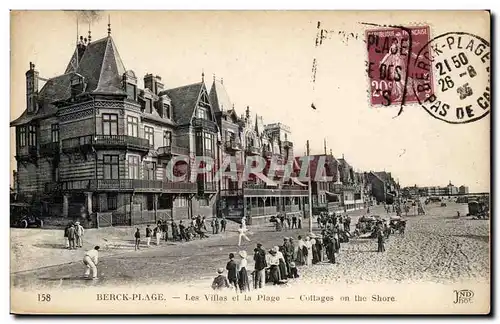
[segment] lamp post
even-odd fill
[[[311,234],[313,231],[312,209],[312,188],[311,173],[310,164],[308,167],[309,171],[308,182],[308,192],[309,212],[309,228]],[[306,145],[306,152],[308,159],[308,164],[309,162],[309,157],[310,153],[309,140],[307,140]]]

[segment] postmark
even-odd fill
[[[426,26],[414,26],[408,27],[392,26],[383,28],[371,29],[366,30],[365,37],[368,55],[367,66],[367,70],[369,81],[369,93],[370,103],[372,107],[383,106],[389,106],[410,104],[419,102],[417,95],[412,89],[421,81],[414,78],[415,61],[418,53],[427,47],[430,39],[430,27]],[[432,89],[432,74],[430,70],[427,75],[430,85],[429,92],[425,94],[429,96]]]
[[[447,123],[456,124],[468,123],[479,120],[490,113],[490,47],[489,42],[478,36],[465,32],[449,32],[437,36],[428,42],[418,53],[418,57],[414,64],[414,78],[425,81],[415,86],[413,90],[421,106],[432,116]],[[437,81],[433,88],[429,74],[433,70]]]

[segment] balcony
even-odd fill
[[[284,186],[281,188],[277,187],[273,188],[267,187],[264,185],[246,185],[244,189],[244,195],[248,197],[256,197],[273,196],[277,197],[282,196],[303,196],[308,197],[308,192],[307,187],[295,186]]]
[[[212,193],[216,193],[217,191],[217,183],[215,182],[209,182],[201,180],[198,180],[196,184],[197,184],[197,189],[199,194]]]
[[[254,146],[247,146],[245,150],[245,153],[248,155],[260,155],[261,153],[260,149]]]
[[[134,149],[148,152],[151,147],[148,139],[136,137],[125,135],[96,135],[94,141],[93,145],[98,147],[121,148]]]
[[[37,147],[32,145],[25,145],[27,146],[19,147],[17,149],[16,160],[21,161],[36,161],[38,156]]]
[[[283,146],[283,147],[287,148],[291,148],[293,147],[293,143],[290,141],[285,140],[285,141],[282,142]]]
[[[50,142],[52,143],[48,143],[40,144],[40,155],[43,156],[54,156],[58,154],[59,154],[59,142]]]
[[[341,193],[345,191],[354,191],[358,192],[361,189],[360,186],[353,184],[331,184],[330,189],[332,192],[337,194]]]
[[[244,192],[240,189],[223,189],[220,191],[220,195],[223,197],[234,197],[241,196],[243,193]]]
[[[218,127],[216,123],[210,120],[198,118],[194,117],[192,121],[192,126],[195,128],[200,128],[206,130],[208,130],[215,133],[216,132],[218,131]]]
[[[129,149],[133,149],[148,152],[151,147],[148,140],[141,138],[125,135],[87,135],[83,136],[66,139],[62,141],[62,152],[68,152],[84,150],[88,150],[92,147],[99,148],[108,148]]]
[[[80,180],[66,181],[62,182],[62,190],[72,190],[107,191],[123,191],[146,192],[179,193],[197,193],[197,183],[177,182],[167,182],[160,180],[130,179],[93,179],[91,180]]]
[[[158,156],[161,157],[182,156],[189,156],[189,149],[187,148],[175,146],[171,145],[172,146],[167,146],[159,147],[157,150]]]
[[[226,150],[230,151],[234,151],[234,152],[243,150],[242,149],[242,147],[241,143],[236,142],[236,141],[232,139],[225,142],[225,146]]]

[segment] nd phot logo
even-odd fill
[[[472,303],[472,299],[474,296],[474,292],[470,290],[466,289],[462,289],[464,290],[454,290],[455,300],[454,299],[454,304],[468,304]]]

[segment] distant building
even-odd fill
[[[461,185],[458,190],[458,193],[462,195],[470,193],[469,192],[469,188],[467,186]]]
[[[398,196],[399,186],[393,178],[390,172],[374,172],[370,171],[372,172],[365,173],[365,178],[367,182],[371,184],[371,193],[378,203],[382,202],[391,203],[395,200],[393,199]]]

